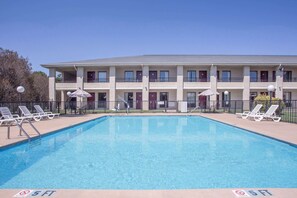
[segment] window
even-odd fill
[[[163,101],[165,103],[161,104],[160,105],[161,109],[162,107],[165,108],[163,107],[167,108],[168,106],[168,92],[160,92],[160,101]]]
[[[284,82],[292,82],[292,71],[284,71],[283,76]]]
[[[190,107],[195,108],[196,106],[196,93],[194,92],[188,92],[187,95],[187,106]]]
[[[187,78],[188,82],[196,82],[196,71],[194,70],[189,70],[187,73]]]
[[[134,76],[134,72],[132,71],[125,71],[125,82],[133,82]]]
[[[256,71],[250,71],[250,82],[257,82],[258,80],[258,72]]]
[[[231,82],[231,71],[225,71],[227,70],[223,71],[222,72],[222,82]]]
[[[107,72],[103,71],[99,71],[98,74],[98,81],[101,82],[107,82]]]
[[[168,82],[169,80],[169,71],[160,71],[160,82]]]

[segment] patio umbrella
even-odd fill
[[[216,95],[220,94],[217,92],[213,92],[213,91],[209,89],[204,91],[197,95],[200,96],[209,96]]]
[[[79,100],[78,107],[81,108],[82,106],[82,98],[85,98],[92,97],[92,95],[85,91],[79,88],[79,89],[69,94],[68,96],[73,98],[77,97],[75,98],[80,98]]]
[[[79,89],[75,91],[70,94],[69,93],[69,97],[78,97],[83,98],[92,97],[92,95],[85,91],[79,88]]]

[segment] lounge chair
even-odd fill
[[[255,121],[262,121],[264,119],[271,119],[275,122],[279,122],[281,119],[281,117],[276,116],[276,114],[275,113],[279,106],[280,105],[271,105],[269,109],[268,109],[266,113],[258,114],[254,116],[253,117]]]
[[[17,123],[20,123],[27,119],[31,119],[28,117],[20,117],[19,115],[15,114],[11,114],[10,110],[6,107],[0,107],[0,112],[2,116],[0,122],[0,123],[4,125],[4,124],[9,125]]]
[[[247,119],[248,117],[252,117],[258,114],[259,114],[259,112],[263,105],[261,104],[257,104],[252,111],[245,111],[242,113],[236,113],[237,117],[241,117],[243,119]]]
[[[11,114],[10,110],[6,107],[0,107],[0,112],[2,116],[3,120],[3,123],[1,120],[1,124],[6,123],[4,124],[8,127],[7,132],[7,137],[9,140],[10,136],[10,127],[13,123],[14,124],[20,129],[20,136],[22,131],[25,135],[26,135],[30,142],[31,138],[27,132],[26,132],[22,126],[22,125],[25,121],[28,122],[33,129],[39,136],[40,138],[40,133],[34,126],[31,122],[32,119],[34,119],[34,117],[26,116],[28,117],[20,117],[19,115],[15,114]]]
[[[23,118],[24,117],[34,119],[35,121],[39,121],[43,118],[47,116],[38,115],[40,114],[36,113],[32,114],[28,109],[26,106],[19,106],[20,111],[21,110]]]
[[[48,119],[52,119],[56,116],[59,117],[60,115],[60,113],[45,112],[44,111],[40,106],[41,105],[34,105],[34,107],[39,115],[46,116],[47,116]]]
[[[16,123],[16,119],[14,118],[5,118],[3,115],[0,119],[0,125],[10,125]]]

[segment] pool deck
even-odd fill
[[[88,197],[86,198],[99,197],[147,197],[161,198],[170,197],[174,198],[177,197],[185,197],[189,198],[193,197],[218,198],[216,197],[224,198],[231,197],[229,198],[237,197],[232,191],[233,189],[212,189],[178,190],[79,190],[49,189],[57,191],[53,193],[49,197],[65,198],[80,197]],[[198,114],[194,113],[190,115],[198,115],[236,126],[242,128],[267,136],[297,145],[297,124],[293,124],[282,122],[277,123],[272,121],[267,121],[257,122],[249,120],[245,120],[238,118],[232,114],[216,114],[206,113]],[[43,134],[45,134],[64,128],[104,116],[104,114],[88,114],[90,115],[65,116],[52,120],[46,120],[38,122],[34,122],[34,126]],[[257,189],[245,189],[248,190],[253,190],[257,195],[256,197],[263,196],[267,197],[292,198],[297,198],[297,188],[292,188],[288,189],[282,188],[261,188]],[[0,147],[4,147],[22,141],[27,141],[25,136],[19,136],[19,131],[16,126],[12,126],[10,130],[10,139],[7,139],[7,127],[0,126]],[[23,189],[11,189],[7,190],[0,190],[0,198],[12,197]],[[135,114],[129,115],[185,115],[187,114],[167,113],[155,113],[151,114],[147,113]],[[267,190],[273,195],[271,196],[264,191],[262,193],[256,190]],[[30,129],[29,124],[24,124],[24,129]],[[30,132],[31,137],[35,135],[34,133]],[[117,115],[126,115],[124,114],[114,114]],[[240,190],[245,188],[236,188]],[[46,197],[46,193],[43,197]]]

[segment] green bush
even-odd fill
[[[270,106],[270,96],[266,95],[259,95],[255,98],[254,102],[254,106],[258,104],[262,104],[263,106],[261,110],[261,111],[265,112]],[[276,112],[278,114],[280,114],[284,108],[285,106],[285,104],[281,99],[273,97],[271,99],[271,105],[279,105],[279,107]]]

